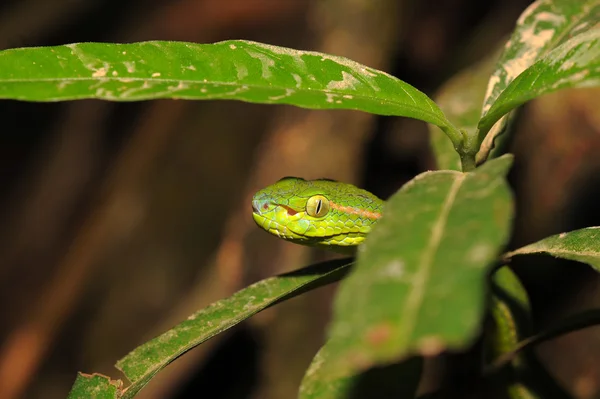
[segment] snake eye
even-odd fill
[[[328,199],[321,195],[316,195],[308,199],[306,207],[306,211],[309,216],[320,218],[325,216],[329,212],[330,206]]]

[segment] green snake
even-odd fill
[[[252,198],[253,217],[258,226],[270,233],[290,242],[346,253],[352,252],[363,242],[373,227],[382,216],[384,201],[371,193],[353,185],[326,179],[308,180],[296,177],[284,177],[275,183],[257,192]],[[523,337],[517,331],[518,323],[513,311],[512,301],[505,301],[495,295],[492,313],[500,335],[491,340],[497,354],[512,350]],[[519,382],[510,384],[506,387],[509,398],[539,398],[538,391],[528,384]],[[556,398],[567,398],[566,394],[551,381],[548,388]],[[515,282],[501,282],[500,287],[509,288],[509,293],[516,289],[523,290],[515,276]],[[510,277],[513,273],[507,267],[502,271]],[[547,375],[542,368],[536,372]]]
[[[286,177],[254,194],[252,202],[254,220],[262,229],[283,239],[300,244],[328,249],[340,252],[348,252],[363,242],[373,226],[381,216],[384,201],[371,193],[353,185],[326,179],[310,180],[294,177]]]

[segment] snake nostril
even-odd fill
[[[252,208],[254,213],[259,213],[259,207],[257,201],[252,201]]]

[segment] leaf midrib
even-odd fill
[[[525,255],[527,254],[545,252],[551,254],[565,254],[572,255],[589,256],[593,256],[600,257],[600,252],[578,251],[571,250],[565,249],[559,249],[547,248],[535,247],[525,247],[521,250],[517,250],[513,252],[506,254],[510,257],[517,255]]]
[[[112,77],[92,78],[87,77],[53,78],[27,79],[0,79],[0,86],[3,83],[25,83],[48,82],[88,81],[92,83],[120,82],[118,83],[141,82],[151,81],[162,83],[180,83],[213,86],[222,86],[238,88],[244,86],[250,89],[254,89],[278,91],[290,89],[289,87],[271,86],[262,86],[253,84],[241,83],[219,82],[203,82],[198,80],[178,79],[127,77]],[[371,102],[385,103],[418,112],[429,116],[431,120],[436,121],[438,126],[444,127],[450,125],[444,119],[435,113],[418,106],[404,103],[397,101],[390,101],[389,97],[368,96],[363,94],[352,93],[353,100],[357,99]],[[321,93],[344,95],[350,94],[344,91],[302,88],[293,88],[295,92],[313,95]],[[104,98],[102,96],[83,94],[85,95],[74,95],[68,97],[73,99],[82,98]],[[202,97],[210,97],[210,93],[201,93],[202,95],[190,97],[192,99]],[[117,94],[111,100],[117,100],[122,99]],[[179,91],[190,89],[185,87],[185,89],[173,90],[173,94]],[[219,93],[220,97],[228,93]],[[414,101],[410,95],[403,88],[409,97]],[[136,96],[132,96],[131,100],[134,101]],[[432,109],[431,103],[426,104]],[[152,93],[147,96],[152,99]],[[62,98],[58,94],[55,98]],[[136,97],[140,98],[146,96],[142,95]],[[185,98],[189,96],[180,96],[180,98]]]
[[[439,248],[451,208],[454,203],[459,190],[468,175],[460,173],[452,184],[440,213],[438,219],[432,228],[432,232],[427,246],[424,250],[424,252],[418,267],[419,272],[415,276],[413,285],[413,289],[410,293],[403,310],[403,316],[405,321],[402,323],[399,337],[400,347],[406,347],[415,328],[416,324],[416,315],[420,305],[423,301],[425,290],[425,286],[430,276],[436,253]]]

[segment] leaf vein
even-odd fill
[[[457,194],[465,179],[466,174],[460,174],[453,183],[449,191],[438,218],[432,227],[430,239],[421,259],[419,270],[415,275],[413,288],[410,293],[405,305],[403,313],[405,320],[401,327],[404,330],[400,337],[404,338],[403,348],[410,341],[409,337],[413,332],[415,328],[416,316],[420,303],[422,303],[425,292],[426,284],[429,278],[436,253],[440,245],[448,217],[456,198]]]

